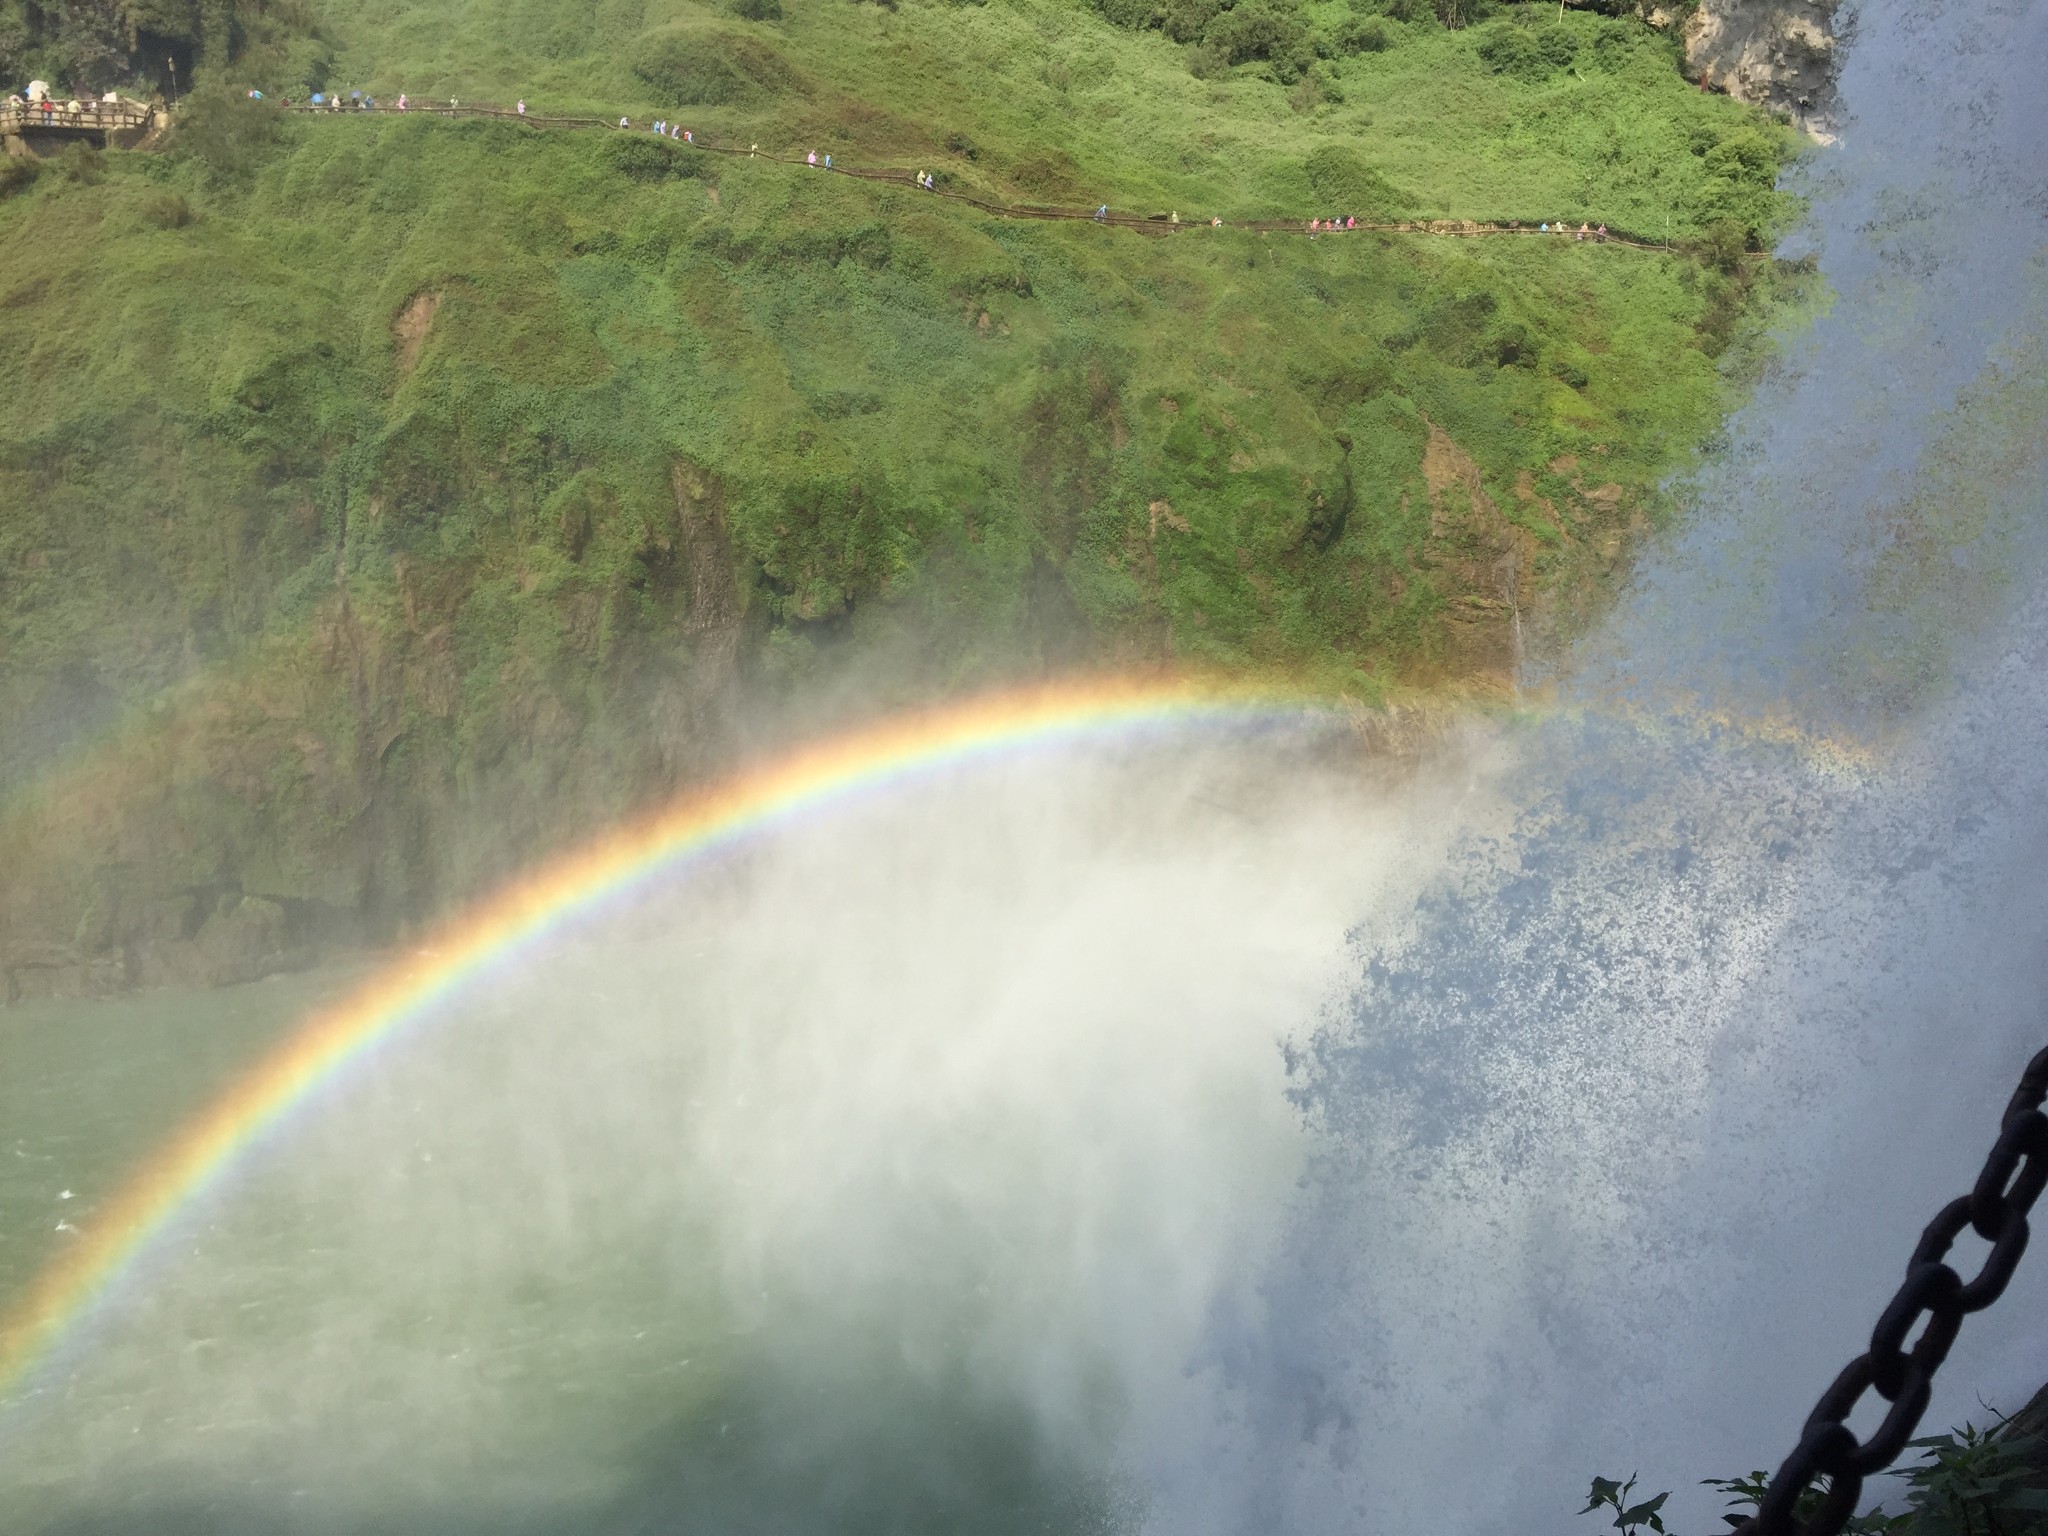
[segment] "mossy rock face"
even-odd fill
[[[737,29],[685,24],[657,29],[642,35],[632,48],[634,74],[676,106],[752,104],[790,89],[796,83],[794,71],[773,47]]]
[[[1392,183],[1355,150],[1343,145],[1327,145],[1310,153],[1303,165],[1315,194],[1341,214],[1376,221],[1399,219],[1413,206],[1414,198]]]

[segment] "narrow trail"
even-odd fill
[[[915,171],[903,168],[813,164],[805,158],[698,138],[686,142],[658,136],[674,149],[769,162],[867,181],[898,185],[1007,219],[1091,223],[1156,236],[1219,229],[1316,237],[1372,233],[1403,233],[1455,238],[1516,237],[1610,245],[1645,251],[1669,252],[1668,242],[1611,227],[1604,237],[1515,220],[1419,220],[1357,223],[1349,228],[1311,228],[1312,219],[1212,221],[1209,217],[1182,219],[1175,213],[1132,214],[1048,205],[1000,203],[959,191],[919,188]],[[313,117],[353,118],[367,115],[496,119],[538,129],[591,129],[657,138],[648,128],[621,127],[613,120],[575,116],[548,116],[499,107],[427,106],[323,107],[293,104],[284,110]]]

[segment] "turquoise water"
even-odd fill
[[[361,966],[346,966],[239,987],[84,1001],[30,1003],[0,1010],[0,1250],[0,1299],[13,1296],[72,1239],[62,1226],[89,1227],[97,1209],[172,1131],[219,1093],[248,1063],[361,974]]]
[[[443,1041],[355,1085],[189,1218],[7,1408],[0,1429],[0,1529],[57,1533],[386,1529],[431,1532],[671,1528],[731,1530],[1101,1529],[1115,1500],[1101,1469],[1059,1464],[1023,1404],[980,1385],[967,1365],[904,1368],[897,1339],[803,1297],[738,1316],[712,1251],[712,1224],[675,1180],[637,1179],[614,1131],[660,1096],[656,1076],[688,1065],[687,1055],[640,1052],[625,1081],[566,1061],[534,1031]],[[0,1014],[9,1156],[0,1171],[0,1293],[12,1294],[94,1218],[100,1202],[163,1138],[354,975],[328,972],[229,990],[30,1006]],[[573,1071],[588,1114],[531,1088],[535,1051],[550,1072]],[[478,1103],[483,1080],[520,1099]]]

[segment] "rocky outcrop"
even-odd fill
[[[1832,142],[1835,129],[1835,22],[1840,0],[1703,0],[1681,21],[1689,69],[1702,83],[1747,102],[1782,113],[1820,143]]]
[[[1446,660],[1451,675],[1483,679],[1512,690],[1519,686],[1523,658],[1521,608],[1533,574],[1534,542],[1526,531],[1511,523],[1485,491],[1478,466],[1440,426],[1424,417],[1429,433],[1422,464],[1430,513],[1431,532],[1424,557],[1447,595]]]

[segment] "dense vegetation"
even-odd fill
[[[144,93],[174,90],[180,78],[189,84],[200,59],[295,74],[319,69],[327,53],[310,10],[298,0],[0,0],[0,83],[15,88],[40,76],[69,91],[99,94],[110,89]]]
[[[761,721],[836,699],[913,696],[1046,665],[1173,662],[1280,670],[1370,701],[1391,687],[1506,675],[1512,626],[1583,612],[1656,514],[1655,488],[1714,432],[1738,382],[1728,349],[1788,275],[1744,253],[1792,212],[1772,184],[1791,137],[1765,117],[1684,84],[1673,40],[1632,18],[1518,5],[1453,29],[1419,6],[1247,0],[1230,10],[1006,0],[978,6],[751,0],[731,11],[678,0],[331,0],[324,10],[0,0],[0,63],[21,73],[75,46],[49,16],[108,15],[132,30],[130,75],[158,36],[189,39],[202,67],[169,153],[70,155],[0,183],[0,575],[0,841],[0,973],[138,979],[195,936],[208,975],[267,964],[296,935],[420,918],[579,828],[715,766]],[[616,134],[364,115],[306,120],[273,108],[316,87],[689,120],[701,137],[914,169],[989,196],[1243,219],[1352,213],[1603,222],[1672,238],[1668,254],[1541,239],[1307,238],[1195,227],[1166,236],[999,220],[909,190]]]

